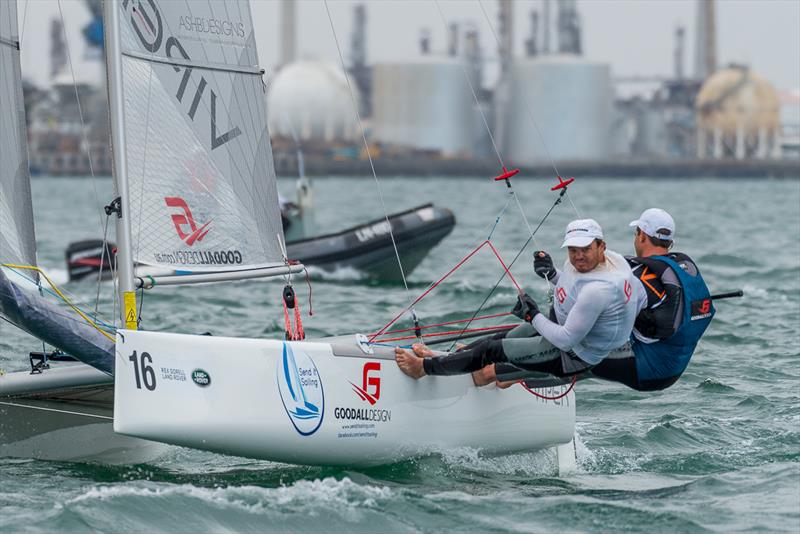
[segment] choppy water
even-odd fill
[[[595,180],[580,180],[570,195],[581,215],[597,218],[604,227],[611,249],[629,254],[633,235],[626,224],[647,207],[660,206],[673,213],[678,224],[678,248],[696,258],[713,292],[743,288],[747,298],[719,303],[717,316],[682,380],[666,392],[642,394],[598,380],[578,384],[579,473],[562,478],[555,477],[548,455],[539,453],[488,459],[470,449],[375,469],[357,470],[296,467],[177,449],[153,464],[121,467],[0,459],[0,531],[204,532],[209,531],[481,531],[566,532],[593,531],[800,531],[800,182],[759,180]],[[279,301],[280,283],[253,282],[201,288],[165,289],[147,294],[143,316],[147,328],[249,336],[280,335],[282,317]],[[505,201],[504,188],[483,179],[382,179],[383,194],[393,211],[431,200],[455,210],[459,222],[453,234],[412,274],[411,293],[419,292],[485,236]],[[314,283],[314,317],[304,319],[309,336],[370,330],[410,299],[401,285],[379,285],[346,272]],[[63,274],[63,249],[68,241],[100,234],[91,181],[41,178],[33,181],[41,264]],[[336,178],[316,181],[319,227],[330,231],[381,214],[372,180]],[[498,277],[499,270],[488,255],[477,258],[417,309],[426,320],[460,318],[475,308]],[[25,368],[23,356],[37,345],[30,339],[0,324],[0,366],[8,370]],[[554,199],[544,180],[519,178],[516,184],[530,221],[534,224]],[[512,204],[494,234],[499,250],[508,260],[527,236],[523,221]],[[561,258],[559,234],[576,211],[567,203],[558,207],[537,236],[538,245]],[[532,275],[528,253],[511,269],[529,290],[541,296],[545,286]],[[513,303],[514,291],[506,286],[489,301],[489,312],[506,311]],[[71,284],[67,289],[93,303],[93,284]],[[107,180],[98,185],[101,199],[108,201],[111,186]],[[109,286],[104,286],[100,307],[110,312]],[[280,187],[290,193],[293,183],[285,180]]]

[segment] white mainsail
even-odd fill
[[[107,60],[121,64],[123,103],[119,120],[124,131],[128,197],[121,205],[129,210],[132,262],[183,271],[206,273],[283,265],[282,241],[283,237],[269,136],[266,124],[265,89],[258,61],[250,7],[247,0],[213,0],[201,2],[181,0],[118,0],[107,3],[107,9],[119,9],[119,56]]]
[[[26,137],[26,125],[21,80],[20,57],[16,1],[0,1],[0,264],[20,264],[28,266],[36,266],[36,249]]]

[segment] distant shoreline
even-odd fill
[[[692,160],[625,161],[605,161],[555,162],[563,177],[632,178],[661,178],[684,179],[711,178],[742,179],[770,178],[783,179],[800,179],[800,160]],[[373,160],[376,172],[380,178],[424,177],[450,177],[481,178],[492,177],[501,173],[498,163],[493,160],[443,159],[411,157],[386,157]],[[365,160],[340,160],[324,157],[305,157],[305,171],[308,176],[318,177],[351,176],[371,176],[370,163]],[[520,176],[530,178],[551,177],[555,174],[552,165],[544,164],[520,167]],[[294,160],[287,158],[276,161],[276,171],[279,177],[296,177],[298,172]],[[51,175],[51,177],[82,176],[74,174]]]

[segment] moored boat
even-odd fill
[[[455,224],[455,218],[450,210],[429,204],[425,204],[405,211],[393,214],[386,218],[375,219],[341,231],[286,242],[287,256],[291,259],[327,272],[345,268],[353,268],[370,276],[384,281],[401,280],[389,230],[391,227],[406,276],[428,255],[428,253],[451,232]],[[115,246],[101,240],[90,239],[71,243],[65,251],[69,280],[74,281],[85,279],[96,281],[99,274],[104,279],[111,279],[111,260]],[[154,273],[153,267],[140,265],[136,269],[136,276],[145,276]],[[156,269],[163,274],[175,271]]]

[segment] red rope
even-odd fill
[[[420,330],[466,322],[467,322],[471,319],[460,319],[451,321],[420,326]],[[505,313],[500,313],[482,316],[474,318],[473,321],[482,320],[513,315],[509,312],[503,312]],[[404,332],[415,331],[417,327],[411,327],[402,329],[386,331],[379,335],[395,334]]]
[[[295,340],[295,334],[291,322],[290,317],[287,306],[285,300],[282,299],[283,303],[286,336],[287,340]]]
[[[299,304],[296,301],[294,310],[296,329],[296,336],[297,340],[301,340],[305,339],[305,335],[302,323],[301,313],[299,308]]]
[[[499,325],[469,329],[463,329],[422,334],[422,338],[429,337],[436,337],[445,335],[460,334],[467,332],[479,332],[503,328],[509,330],[515,327],[519,326],[519,324],[508,324],[506,325]],[[398,341],[412,339],[417,339],[417,335],[412,335],[378,340],[378,342],[385,343],[383,342]]]
[[[522,292],[520,287],[501,258],[498,252],[488,239],[487,239],[468,254],[443,276],[435,282],[410,304],[398,314],[387,324],[379,331],[370,337],[368,341],[372,341],[377,337],[385,333],[389,327],[393,324],[425,297],[442,282],[465,263],[486,245],[488,244],[516,288],[520,293]]]
[[[522,291],[521,288],[511,273],[509,269],[503,261],[499,253],[488,239],[484,244],[488,244],[503,267],[506,274],[507,274],[517,290],[521,295]]]
[[[528,387],[523,380],[518,381],[528,392],[541,399],[546,400],[558,400],[566,396],[573,390],[577,380],[577,376],[573,376],[570,384],[566,391],[558,395],[553,397],[549,397],[541,394]]]

